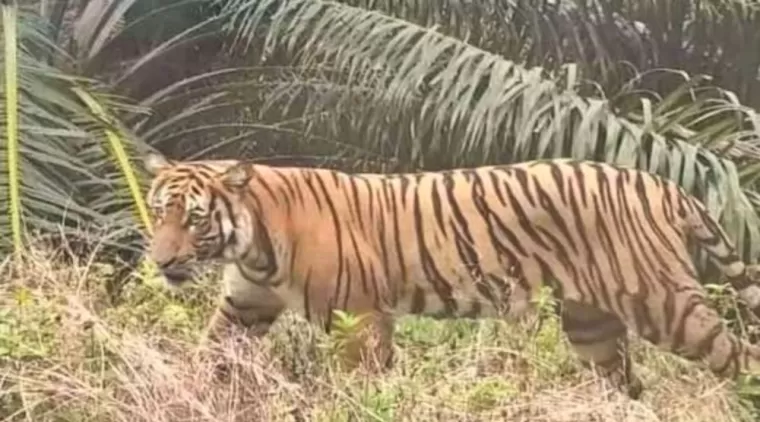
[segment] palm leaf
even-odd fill
[[[117,163],[119,168],[125,179],[130,196],[135,206],[140,221],[149,233],[152,231],[152,227],[151,222],[143,196],[138,181],[135,170],[130,162],[130,156],[127,152],[126,143],[117,128],[117,124],[114,119],[103,106],[104,105],[86,91],[78,87],[74,87],[74,92],[85,103],[95,116],[101,120],[105,127],[105,134],[114,159]]]
[[[0,164],[0,193],[6,198],[14,191],[18,192],[16,198],[10,201],[27,230],[77,233],[82,226],[102,226],[114,223],[114,219],[106,214],[109,210],[90,206],[90,197],[100,191],[110,191],[112,197],[117,179],[99,172],[98,163],[110,159],[104,150],[83,153],[92,142],[102,143],[99,131],[107,126],[86,106],[98,105],[105,110],[113,109],[115,104],[107,101],[85,104],[76,93],[95,98],[92,90],[83,86],[93,86],[87,79],[64,74],[50,65],[49,58],[61,53],[47,37],[48,25],[35,14],[22,11],[18,12],[18,49],[16,66],[19,70],[17,97],[12,94],[16,91],[9,82],[15,78],[4,76],[3,94],[6,98],[1,125],[8,130],[14,127],[13,109],[18,111],[18,146],[14,142],[2,143],[0,151],[7,160]],[[11,218],[0,222],[0,245],[17,247],[20,241],[17,234],[24,230],[17,228],[12,211]],[[14,65],[13,56],[6,54],[1,61],[6,69]],[[7,34],[2,38],[6,45],[11,38]],[[134,226],[133,222],[122,221],[125,226]],[[12,239],[15,244],[8,245],[6,239]],[[14,174],[15,167],[23,177]]]
[[[582,72],[567,66],[552,74],[541,68],[526,68],[458,38],[412,22],[374,11],[333,1],[304,0],[274,1],[228,0],[223,11],[233,16],[232,24],[241,40],[253,39],[265,33],[268,49],[288,48],[295,58],[294,64],[330,66],[341,75],[333,80],[349,94],[322,107],[353,116],[367,131],[360,144],[371,150],[386,149],[388,122],[397,122],[397,160],[427,167],[443,167],[566,156],[599,160],[646,169],[672,178],[703,199],[750,258],[756,259],[760,250],[760,221],[740,185],[735,163],[693,142],[704,131],[713,131],[718,139],[743,131],[757,139],[756,115],[748,108],[734,104],[721,95],[696,95],[688,80],[683,90],[663,99],[653,98],[634,107],[627,103],[582,95],[579,89]],[[315,101],[310,112],[317,112],[321,102]],[[357,109],[357,100],[367,106]]]
[[[760,4],[751,0],[674,0],[665,2],[653,0],[571,0],[567,1],[493,0],[478,1],[448,0],[433,2],[426,0],[344,0],[339,3],[365,9],[370,9],[427,27],[436,25],[439,31],[529,67],[540,66],[556,71],[563,63],[573,62],[578,64],[581,72],[601,85],[606,92],[614,93],[631,77],[630,70],[642,72],[657,68],[680,68],[695,73],[707,73],[714,76],[717,85],[735,92],[741,101],[754,107],[759,105],[760,81],[755,77],[760,63],[760,53],[755,47],[760,40]],[[672,90],[677,81],[662,79],[649,87],[663,93]]]

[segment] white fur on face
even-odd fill
[[[149,207],[155,208],[159,208],[163,209],[168,201],[168,196],[163,194],[163,189],[157,191],[153,188],[151,188],[148,193],[146,200]]]
[[[228,264],[223,267],[222,288],[225,295],[235,298],[244,298],[248,297],[252,289],[251,284],[240,272],[236,265],[232,264]]]
[[[250,214],[246,212],[239,213],[237,221],[239,227],[235,228],[228,215],[221,220],[222,230],[225,239],[229,239],[233,231],[235,232],[236,243],[230,247],[225,248],[223,255],[226,260],[233,260],[241,258],[248,250],[253,241],[252,224],[252,220]]]
[[[194,196],[185,196],[185,211],[188,212],[193,209],[206,209],[208,208],[206,204],[200,201],[201,198]],[[206,202],[208,201],[203,201]]]

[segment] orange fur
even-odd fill
[[[579,356],[612,383],[635,398],[641,390],[640,382],[632,371],[627,350],[628,328],[650,341],[685,357],[705,359],[712,370],[726,377],[758,372],[759,350],[730,334],[708,302],[684,243],[688,236],[696,238],[754,310],[760,307],[760,289],[720,227],[699,202],[675,184],[647,173],[598,163],[557,160],[414,174],[348,174],[324,169],[280,168],[229,161],[170,162],[154,156],[148,166],[155,175],[147,198],[158,219],[150,253],[170,280],[186,281],[193,265],[212,260],[225,262],[222,302],[209,325],[209,339],[217,338],[232,324],[263,327],[262,334],[285,308],[297,309],[311,321],[329,327],[335,308],[369,316],[368,327],[381,334],[379,344],[366,348],[379,352],[383,361],[390,360],[393,315],[412,313],[448,317],[504,316],[519,321],[534,311],[531,299],[541,285],[547,283],[561,302],[563,327]]]

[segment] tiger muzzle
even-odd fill
[[[192,272],[190,269],[182,267],[172,267],[168,268],[163,268],[160,270],[169,283],[174,284],[181,284],[191,279],[192,277]]]
[[[175,259],[163,262],[157,262],[160,271],[169,283],[173,285],[179,285],[191,279],[193,275],[193,272],[189,266],[179,262]]]
[[[152,260],[157,264],[159,270],[169,284],[176,285],[183,283],[189,280],[193,277],[192,267],[191,263],[193,256],[192,250],[186,246],[189,243],[185,237],[185,234],[175,226],[165,224],[157,228],[151,243],[149,255]]]

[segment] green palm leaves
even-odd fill
[[[278,155],[298,150],[316,156],[340,155],[344,163],[378,160],[399,169],[434,168],[567,156],[607,161],[642,168],[667,176],[702,198],[752,260],[760,255],[760,195],[756,192],[760,169],[759,117],[752,106],[760,85],[756,80],[760,54],[746,47],[760,37],[758,7],[740,0],[606,1],[600,0],[555,2],[428,0],[123,0],[90,2],[46,1],[20,9],[4,5],[3,141],[0,165],[0,196],[10,212],[0,218],[0,241],[6,249],[20,249],[24,227],[39,231],[77,231],[83,222],[123,230],[112,242],[120,245],[139,228],[150,229],[147,212],[140,198],[140,174],[133,164],[135,156],[152,146],[176,156],[193,157],[219,151],[229,154]],[[238,60],[218,54],[213,65],[152,86],[164,70],[150,67],[180,47],[214,36],[234,48]],[[114,54],[126,39],[140,48],[127,59]],[[282,136],[296,138],[298,149],[276,143]],[[146,30],[170,22],[159,34]],[[131,94],[129,101],[112,93]],[[696,75],[708,72],[715,81]]]
[[[118,191],[125,188],[131,192],[126,208],[140,209],[145,214],[139,189],[135,182],[134,172],[124,152],[126,142],[118,132],[117,126],[108,115],[108,110],[117,103],[100,99],[90,80],[65,73],[51,64],[65,60],[67,55],[51,41],[49,24],[38,15],[9,4],[3,6],[3,25],[4,111],[1,121],[6,141],[1,145],[4,160],[0,165],[0,183],[3,203],[7,204],[8,217],[0,219],[0,243],[17,251],[23,249],[23,233],[25,229],[54,233],[67,232],[74,233],[88,224],[131,230],[135,220],[112,207]],[[101,170],[115,166],[116,173],[107,174]],[[110,195],[103,201],[103,194]]]
[[[548,67],[526,67],[504,57],[508,54],[534,62],[529,51],[560,55],[574,41],[598,38],[612,21],[612,2],[595,2],[603,13],[589,6],[584,15],[589,28],[553,26],[533,12],[541,6],[519,1],[506,2],[416,1],[225,0],[234,35],[243,43],[264,37],[269,50],[286,49],[297,58],[299,65],[328,67],[334,76],[328,78],[335,88],[328,102],[314,102],[313,107],[324,107],[364,128],[360,144],[377,152],[389,149],[388,130],[396,135],[394,152],[399,161],[436,166],[469,165],[485,162],[512,161],[565,156],[594,159],[643,168],[669,177],[704,199],[713,214],[719,215],[732,236],[750,257],[757,257],[760,247],[760,221],[756,213],[754,188],[744,182],[758,176],[757,156],[737,153],[744,159],[738,167],[722,153],[752,146],[760,130],[756,111],[735,103],[733,94],[703,84],[704,80],[681,72],[663,70],[630,78],[623,84],[610,84],[591,90],[580,69],[588,69],[588,75],[611,81],[612,66],[600,67],[602,58],[614,64],[602,38],[588,46],[593,63]],[[570,22],[579,15],[572,2],[562,2],[566,8],[552,8],[556,23]],[[671,88],[664,97],[646,85],[656,76],[669,78]],[[509,46],[524,42],[522,49],[501,47],[489,34]],[[617,87],[611,98],[603,91]],[[544,29],[545,43],[538,29]],[[530,24],[528,17],[539,19]]]

